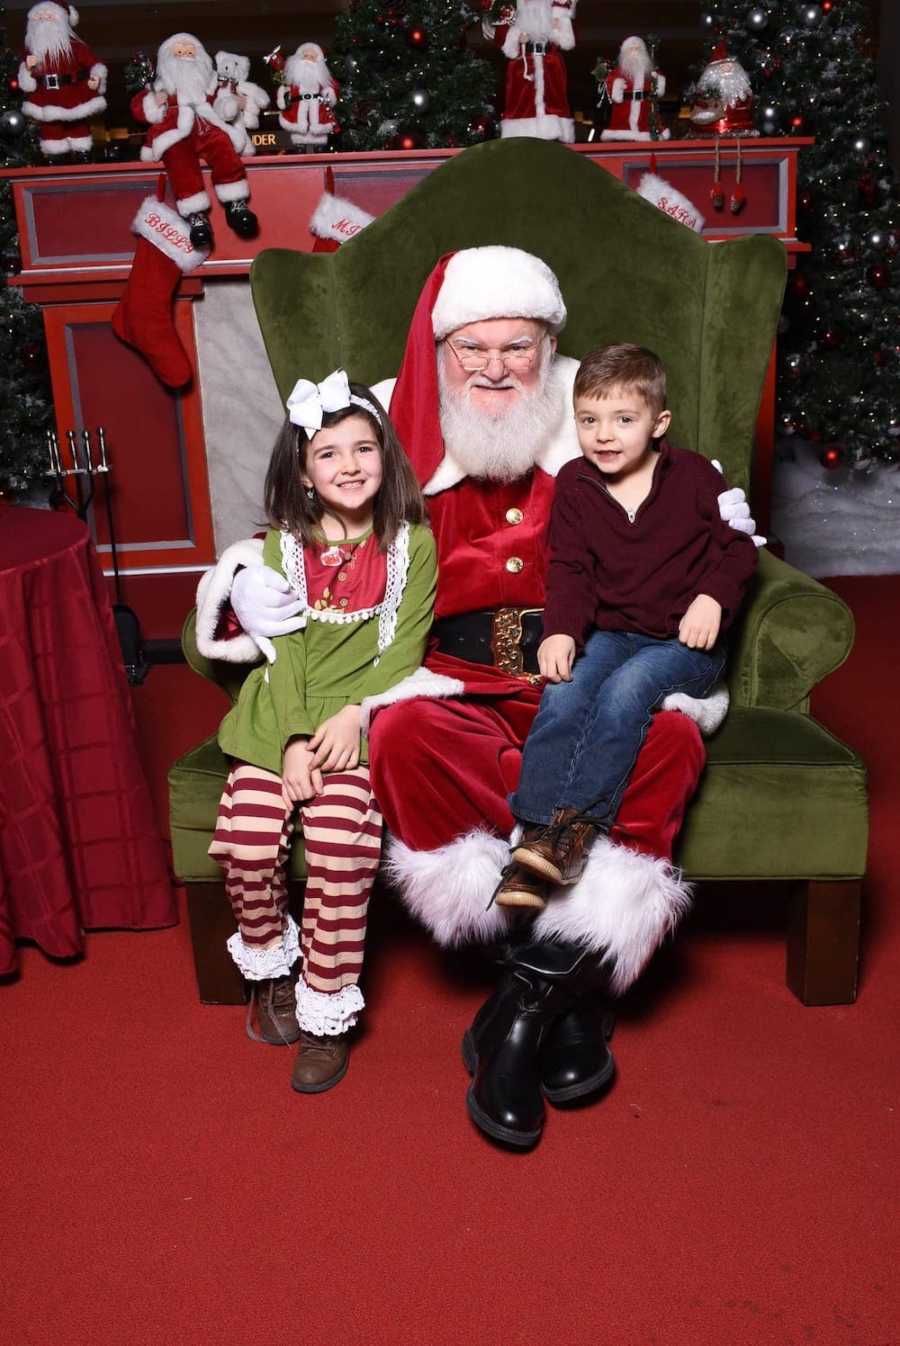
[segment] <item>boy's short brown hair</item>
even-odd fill
[[[648,349],[632,344],[617,344],[600,347],[588,353],[582,361],[576,374],[574,385],[574,397],[605,397],[617,390],[633,391],[642,399],[654,415],[658,416],[666,407],[667,389],[665,368],[657,355]]]

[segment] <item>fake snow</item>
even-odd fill
[[[900,573],[900,469],[881,465],[874,467],[868,475],[843,468],[828,470],[820,464],[815,446],[797,437],[780,441],[773,477],[771,534],[784,544],[786,562],[816,578],[846,575]]]

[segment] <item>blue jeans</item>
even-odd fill
[[[720,643],[711,651],[692,650],[675,639],[658,639],[632,632],[597,630],[587,640],[583,654],[574,661],[571,683],[547,684],[524,749],[519,785],[508,801],[515,817],[526,823],[547,824],[557,808],[572,808],[607,831],[611,828],[655,710],[667,694],[676,691],[703,698],[720,677],[725,663],[725,651]]]

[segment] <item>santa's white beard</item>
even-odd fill
[[[207,94],[212,74],[212,66],[208,56],[205,61],[198,58],[176,57],[172,56],[160,64],[160,77],[166,91],[177,96],[178,104],[192,106],[202,113],[207,104]]]
[[[620,53],[619,65],[622,72],[630,81],[637,85],[645,84],[652,68],[648,54],[645,49],[636,53]]]
[[[533,41],[548,41],[552,35],[552,8],[548,0],[519,0],[516,17],[516,26],[529,35],[529,39]]]
[[[492,412],[474,404],[469,392],[483,376],[472,374],[463,390],[452,390],[447,385],[442,360],[438,362],[440,397],[440,422],[445,449],[468,477],[509,482],[525,475],[535,464],[542,450],[547,447],[565,414],[571,414],[566,393],[559,379],[551,348],[547,345],[540,358],[539,380],[534,390],[524,390],[516,375],[507,374],[502,384],[520,389],[514,403]]]
[[[53,60],[70,56],[74,35],[68,21],[54,18],[41,20],[33,19],[28,22],[26,29],[25,45],[28,52],[37,57],[40,62],[46,59]]]
[[[324,60],[313,62],[302,58],[292,57],[286,64],[284,73],[288,83],[304,92],[317,92],[332,82],[330,73]]]

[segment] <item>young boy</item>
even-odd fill
[[[723,489],[723,478],[703,455],[670,446],[663,437],[670,423],[664,366],[652,352],[634,345],[614,345],[592,351],[581,364],[574,383],[574,407],[582,457],[567,463],[558,474],[549,530],[549,561],[539,670],[548,681],[524,750],[519,784],[509,803],[524,832],[495,900],[502,905],[542,907],[552,885],[573,883],[581,876],[594,835],[610,830],[655,709],[670,691],[704,698],[721,676],[726,659],[722,635],[734,618],[757,561],[753,541],[721,521],[716,498]]]

